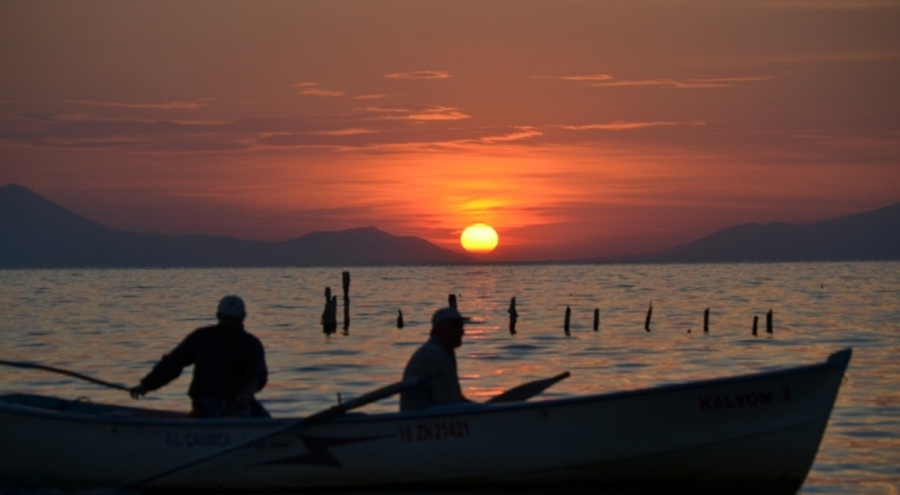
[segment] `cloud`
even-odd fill
[[[519,141],[541,136],[543,135],[543,132],[532,126],[522,126],[514,129],[508,133],[502,135],[485,137],[482,138],[478,141],[485,143],[504,142]]]
[[[300,95],[327,97],[337,97],[344,96],[346,91],[325,89],[320,87],[319,83],[308,82],[292,84],[291,88],[299,90]]]
[[[441,107],[426,111],[409,114],[406,118],[407,120],[422,121],[451,120],[460,120],[472,118],[471,116],[452,108],[445,107]]]
[[[747,77],[723,77],[719,78],[709,77],[701,77],[682,79],[658,79],[636,80],[615,80],[604,82],[591,83],[590,86],[597,87],[668,87],[681,89],[712,88],[718,88],[731,87],[741,83],[760,82],[774,80],[776,76],[751,76]]]
[[[612,80],[615,78],[608,74],[593,74],[589,75],[583,75],[561,76],[556,78],[561,80],[580,81],[578,82],[586,81],[592,82],[601,81],[607,81]]]
[[[0,141],[37,148],[127,148],[152,152],[247,150],[265,148],[304,147],[332,148],[341,150],[374,146],[380,147],[420,143],[429,146],[465,141],[480,142],[522,139],[525,135],[520,128],[494,136],[495,130],[487,131],[483,128],[449,127],[451,122],[472,118],[455,107],[434,105],[408,108],[394,107],[368,107],[329,117],[305,118],[300,117],[256,118],[216,121],[178,119],[108,118],[85,113],[77,114],[21,113],[17,117],[31,123],[16,131],[0,132]]]
[[[242,147],[240,136],[254,136],[273,127],[286,124],[277,122],[243,121],[190,123],[171,119],[113,119],[82,115],[57,115],[38,113],[19,114],[20,118],[30,120],[34,125],[28,126],[27,130],[0,132],[0,140],[33,147],[62,148],[128,148],[136,150],[161,151],[232,150]]]
[[[666,87],[682,89],[689,88],[717,88],[730,87],[738,84],[767,81],[778,79],[774,75],[754,76],[722,77],[696,77],[683,79],[663,78],[636,80],[619,80],[608,74],[589,74],[587,75],[578,75],[558,76],[553,78],[560,80],[585,83],[593,87]]]
[[[347,128],[345,129],[327,130],[319,131],[315,131],[310,134],[324,136],[350,136],[364,134],[371,134],[378,131],[362,128]]]
[[[384,77],[391,79],[446,79],[450,77],[449,73],[443,71],[421,70],[419,71],[394,73],[388,74]]]
[[[462,120],[471,118],[471,115],[466,114],[453,107],[439,106],[431,106],[417,110],[397,108],[369,107],[365,110],[372,112],[383,114],[378,119],[389,120],[430,121]]]
[[[137,103],[80,99],[68,99],[65,103],[82,106],[126,109],[169,110],[195,110],[205,108],[213,100],[207,99],[196,101],[177,101],[155,102],[143,102]]]
[[[313,96],[332,97],[337,97],[345,95],[345,91],[335,90],[329,90],[317,88],[309,88],[311,89],[306,89],[300,92],[303,95]]]
[[[679,122],[673,121],[660,121],[638,122],[615,121],[610,123],[579,125],[559,125],[555,127],[567,130],[578,131],[588,131],[592,130],[613,131],[631,130],[655,127],[668,126],[702,126],[707,124],[702,121]]]

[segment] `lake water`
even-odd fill
[[[819,453],[801,494],[895,494],[900,492],[900,281],[900,262],[858,263],[676,264],[559,264],[253,269],[0,270],[0,360],[37,362],[128,386],[135,384],[157,360],[192,329],[214,322],[215,304],[225,294],[240,294],[248,308],[247,329],[264,340],[271,381],[258,397],[275,416],[303,416],[400,379],[407,356],[428,336],[430,314],[454,295],[461,311],[480,320],[468,326],[458,358],[464,392],[479,401],[526,381],[570,371],[572,375],[535,399],[628,389],[822,361],[831,352],[852,346],[854,355]],[[133,403],[126,393],[46,371],[3,368],[0,392],[34,392],[102,402]],[[181,410],[188,408],[186,375],[144,399],[143,406]],[[328,286],[338,298],[338,330],[326,336],[320,322]],[[350,273],[350,322],[344,332],[342,274]],[[371,412],[397,409],[396,397],[360,409]],[[510,332],[508,310],[514,296],[518,315],[515,333]],[[766,314],[772,312],[772,333],[767,333]],[[571,310],[568,335],[564,329],[567,307]],[[709,308],[708,331],[704,331],[704,311]],[[651,303],[650,332],[644,326]],[[758,335],[752,335],[754,317],[758,317]],[[397,328],[399,311],[406,325]]]

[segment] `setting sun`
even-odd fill
[[[498,244],[499,240],[497,232],[491,226],[481,223],[476,223],[466,228],[462,233],[460,239],[461,245],[466,251],[474,253],[488,253],[494,250]]]

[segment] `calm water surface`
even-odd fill
[[[464,344],[458,354],[463,386],[469,398],[484,399],[523,382],[569,370],[573,376],[541,394],[546,398],[642,387],[821,361],[831,352],[852,346],[853,359],[815,463],[801,494],[900,494],[900,263],[853,263],[636,265],[568,264],[252,269],[0,270],[1,359],[29,361],[75,371],[123,385],[134,385],[157,360],[193,328],[213,322],[216,302],[227,293],[241,294],[248,306],[247,328],[265,342],[271,382],[258,397],[275,416],[304,415],[332,406],[339,396],[349,398],[398,380],[407,357],[427,336],[430,314],[455,294],[460,310],[480,320],[467,328]],[[0,382],[0,392],[35,392],[102,402],[131,403],[128,394],[48,372],[4,368]],[[187,375],[149,396],[141,403],[152,408],[187,409]],[[320,324],[326,286],[338,297],[338,333],[325,336]],[[342,271],[350,272],[350,322],[344,333]],[[514,296],[519,316],[515,334],[510,333],[508,310]],[[367,406],[363,411],[395,410],[395,398]],[[766,312],[773,313],[773,333],[766,333]],[[566,307],[572,310],[568,335],[564,330]],[[653,307],[649,333],[644,327],[649,305]],[[704,332],[704,310],[709,308],[709,332]],[[758,336],[752,335],[753,319],[758,316]],[[599,313],[599,328],[594,329],[594,311]],[[406,326],[396,326],[399,311]]]

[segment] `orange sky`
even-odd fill
[[[6,0],[0,4],[0,185],[16,183],[109,227],[169,234],[204,233],[264,240],[287,240],[314,231],[374,226],[396,235],[413,235],[461,252],[458,235],[469,223],[484,222],[497,228],[501,244],[486,260],[542,260],[643,253],[685,242],[738,223],[779,221],[804,223],[860,212],[900,201],[900,0],[522,0],[449,2],[441,0],[209,1],[78,1]]]

